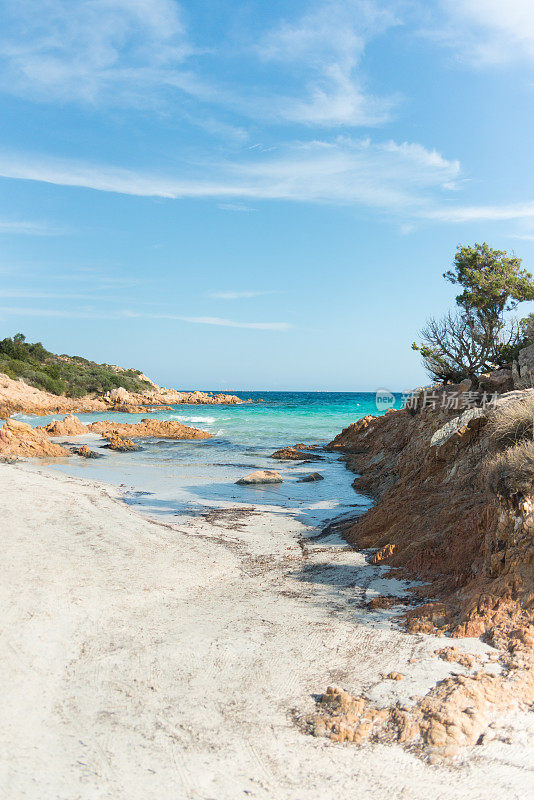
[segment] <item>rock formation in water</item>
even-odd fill
[[[119,436],[115,433],[106,438],[108,444],[105,445],[106,448],[120,452],[135,452],[141,450],[142,448],[130,439]]]
[[[72,451],[50,441],[50,437],[67,436],[75,436],[90,433],[96,433],[109,440],[113,440],[115,446],[110,449],[125,450],[141,449],[136,445],[119,447],[120,441],[130,438],[162,438],[176,440],[207,439],[213,435],[202,430],[186,426],[175,420],[144,419],[139,423],[120,423],[106,420],[84,425],[76,416],[69,414],[62,420],[54,421],[43,427],[33,428],[28,424],[9,418],[0,429],[0,455],[18,457],[57,457],[70,456]],[[77,454],[88,457],[81,447]]]
[[[184,425],[176,420],[161,420],[146,418],[137,423],[122,423],[105,420],[92,423],[87,426],[87,431],[107,436],[116,434],[122,437],[144,438],[151,437],[179,440],[200,439],[212,438],[212,434],[202,430]]]
[[[257,470],[240,479],[235,482],[239,485],[269,484],[278,483],[282,483],[283,479],[279,472],[271,470]]]
[[[87,459],[94,459],[101,458],[103,454],[100,454],[90,449],[86,444],[78,448],[71,448],[71,452],[76,455],[80,456]]]
[[[297,444],[297,445],[286,447],[276,451],[270,456],[272,458],[280,460],[293,460],[304,461],[321,460],[321,456],[310,451],[314,449],[314,446],[307,446],[303,444]]]
[[[308,482],[315,482],[319,481],[324,480],[324,476],[320,475],[322,474],[315,472],[307,475],[297,480],[297,483]]]
[[[0,429],[0,455],[12,457],[61,457],[70,456],[70,451],[59,445],[50,441],[47,435],[25,423],[9,418]]]

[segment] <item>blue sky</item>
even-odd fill
[[[378,387],[404,390],[426,379],[411,345],[427,316],[441,314],[454,302],[454,288],[442,279],[458,243],[481,241],[516,253],[534,268],[534,6],[530,0],[337,0],[318,2],[248,0],[0,0],[0,319],[2,336],[21,331],[53,350],[141,368],[162,383],[188,388],[373,390]]]

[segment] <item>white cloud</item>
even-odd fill
[[[130,310],[121,310],[107,313],[95,308],[79,308],[71,310],[46,308],[18,307],[9,306],[0,308],[0,314],[9,315],[54,318],[71,318],[120,320],[129,319],[143,319],[176,321],[196,324],[243,329],[274,331],[284,331],[292,327],[286,322],[258,322],[243,321],[214,317],[194,317],[174,314],[137,312]]]
[[[272,292],[258,291],[220,291],[218,292],[213,292],[208,295],[212,298],[215,299],[231,300],[252,298],[260,296],[271,293]]]
[[[295,22],[284,22],[266,35],[257,48],[258,55],[263,61],[283,64],[287,72],[303,84],[299,93],[292,96],[282,94],[271,98],[269,102],[263,101],[269,114],[288,121],[320,126],[357,125],[375,125],[386,121],[398,99],[391,97],[378,98],[369,93],[359,67],[367,42],[398,23],[390,5],[383,3],[381,8],[367,0],[332,0],[319,6]],[[252,108],[258,113],[261,102],[252,100]]]
[[[398,23],[391,7],[397,0],[382,0],[380,9],[372,0],[324,0],[300,18],[281,22],[263,35],[255,33],[255,45],[221,41],[212,49],[199,49],[190,41],[177,0],[21,0],[3,4],[0,23],[0,86],[5,91],[46,102],[70,102],[114,106],[151,106],[165,102],[165,109],[214,135],[245,141],[249,133],[240,125],[212,114],[208,107],[219,107],[269,124],[294,123],[332,127],[379,124],[387,120],[398,98],[374,96],[368,88],[360,65],[367,43]],[[264,73],[253,88],[240,81],[224,82],[219,67],[231,49],[232,55],[241,59],[243,76],[251,66],[257,71],[259,61]]]
[[[224,318],[205,316],[187,316],[163,313],[149,313],[128,311],[124,311],[120,316],[135,318],[139,317],[144,318],[164,320],[175,320],[189,323],[225,327],[262,330],[279,331],[288,330],[291,326],[286,322],[260,322],[240,321]]]
[[[131,102],[140,98],[150,86],[163,82],[167,73],[171,73],[175,84],[181,84],[184,91],[190,90],[195,82],[191,75],[181,71],[183,62],[192,50],[186,39],[178,5],[174,0],[18,0],[4,5],[0,42],[1,82],[5,90],[47,100],[98,102],[104,98]]]
[[[0,154],[0,176],[146,197],[177,198],[246,198],[353,204],[412,214],[417,210],[427,206],[434,195],[449,191],[460,171],[459,163],[415,143],[373,142],[346,138],[338,138],[332,141],[316,141],[296,143],[281,147],[274,153],[257,153],[253,151],[239,161],[197,165],[195,176],[185,178],[139,173],[116,167],[34,156]]]
[[[58,235],[62,232],[58,228],[54,228],[43,222],[14,220],[0,220],[0,234],[11,234],[28,235],[49,236]]]
[[[504,221],[528,219],[534,218],[534,201],[530,202],[505,205],[447,206],[426,211],[424,215],[426,218],[443,222],[460,223],[478,221]]]
[[[441,40],[459,52],[464,59],[480,66],[504,63],[521,60],[534,61],[534,5],[532,0],[441,0],[440,7],[444,15],[441,21],[433,18],[434,30],[426,31],[427,35]]]
[[[222,210],[236,212],[245,212],[249,213],[255,211],[255,209],[242,203],[224,203],[217,206]]]

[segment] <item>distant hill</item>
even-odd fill
[[[121,386],[129,392],[141,392],[154,387],[139,370],[131,369],[126,370],[112,365],[95,363],[79,356],[57,355],[50,352],[39,342],[29,343],[24,335],[20,333],[10,338],[6,338],[0,341],[0,371],[6,374],[13,379],[21,378],[28,384],[56,395],[75,398],[94,393],[101,394]]]

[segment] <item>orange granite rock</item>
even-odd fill
[[[0,429],[0,455],[4,456],[25,457],[61,457],[70,456],[70,451],[51,441],[43,432],[33,428],[28,424],[12,419],[8,419]]]

